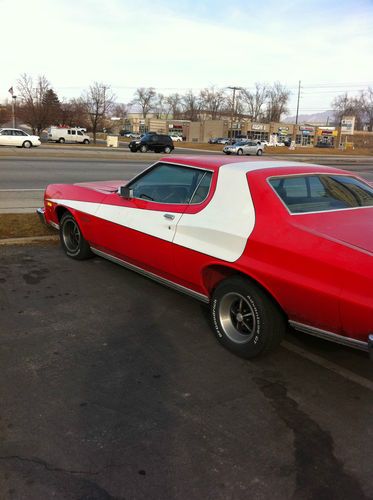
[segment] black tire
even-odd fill
[[[143,144],[142,146],[141,144],[140,151],[140,152],[145,153],[148,151],[148,147],[147,146]]]
[[[256,154],[257,156],[261,156],[263,153],[264,152],[260,149],[259,148]]]
[[[137,149],[135,148],[130,148],[130,150],[132,153],[136,153],[137,151]]]
[[[31,142],[27,140],[28,141],[24,141],[22,145],[23,148],[27,148],[28,149],[32,147],[32,143]]]
[[[237,154],[238,155],[240,156],[243,155],[243,150],[242,149],[238,149]]]
[[[84,139],[83,143],[85,144],[89,144],[91,142],[87,139]]]
[[[211,300],[210,312],[214,331],[218,341],[225,347],[236,354],[247,359],[262,355],[276,348],[280,343],[285,331],[285,319],[277,304],[259,286],[247,279],[238,276],[222,281],[214,291]]]
[[[74,217],[69,213],[65,213],[62,217],[60,223],[60,239],[62,247],[68,257],[78,260],[83,260],[92,257],[92,253],[89,245],[82,235],[80,228]]]
[[[57,142],[61,144],[64,144],[65,143],[65,139],[64,138],[60,138]]]
[[[232,153],[230,152],[223,152],[227,155],[230,155]]]
[[[170,154],[172,150],[170,146],[166,146],[164,149],[164,153],[169,154]]]

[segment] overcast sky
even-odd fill
[[[359,89],[373,84],[373,0],[320,0],[306,1],[282,0],[259,2],[239,0],[230,1],[216,0],[151,0],[79,0],[16,0],[0,0],[0,11],[2,48],[0,52],[0,101],[9,97],[8,90],[24,72],[34,76],[44,74],[62,99],[77,96],[94,81],[102,81],[111,85],[120,102],[128,102],[138,86],[152,86],[165,94],[210,86],[224,87],[232,85],[250,87],[256,82],[272,82],[277,80],[291,88],[293,95],[290,103],[291,115],[295,113],[297,80],[302,80],[301,114],[328,109],[332,98],[346,90],[356,93]]]

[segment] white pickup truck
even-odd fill
[[[56,142],[61,143],[77,143],[90,144],[91,139],[82,129],[78,128],[51,127],[48,130],[48,141]]]

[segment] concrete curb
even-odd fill
[[[58,235],[51,235],[49,236],[40,236],[17,238],[12,238],[4,239],[0,240],[0,246],[23,245],[42,242],[52,242],[60,240]]]

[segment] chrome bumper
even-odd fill
[[[368,337],[368,352],[371,360],[373,361],[373,334],[369,334]]]
[[[47,225],[45,217],[45,209],[43,208],[38,208],[36,211],[37,214],[41,223],[44,223],[42,224]]]

